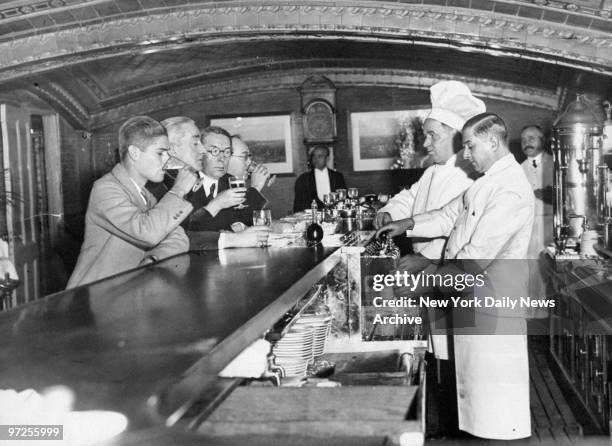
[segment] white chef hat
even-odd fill
[[[430,87],[430,94],[432,109],[427,118],[434,119],[455,129],[461,131],[466,121],[476,115],[487,111],[483,101],[473,96],[468,86],[460,81],[450,81],[441,81]]]

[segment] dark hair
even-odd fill
[[[330,151],[328,146],[322,145],[314,145],[316,146],[311,146],[309,150],[309,159],[311,159],[313,154],[314,154],[315,150],[321,149],[326,151],[326,156],[330,156]]]
[[[497,137],[504,145],[508,146],[508,133],[506,125],[502,119],[502,118],[495,114],[491,113],[481,113],[469,119],[463,126],[463,131],[471,127],[474,136],[492,135]]]
[[[122,124],[118,131],[119,151],[120,160],[124,160],[128,151],[129,146],[133,145],[137,147],[142,151],[151,139],[163,136],[167,136],[167,132],[164,126],[159,122],[147,116],[135,116],[130,118]]]
[[[520,134],[522,134],[525,130],[529,129],[533,129],[537,130],[540,134],[541,135],[541,139],[544,140],[545,138],[545,134],[542,128],[538,125],[533,124],[531,125],[527,125],[522,128],[521,127]]]
[[[230,139],[230,143],[232,137],[229,132],[222,128],[217,126],[209,126],[201,130],[201,138],[202,142],[208,134],[217,134],[225,136]]]

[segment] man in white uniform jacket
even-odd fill
[[[463,144],[466,158],[470,160],[477,171],[483,173],[464,193],[440,209],[388,224],[376,233],[388,232],[391,237],[405,232],[408,236],[431,237],[447,235],[448,241],[444,253],[445,259],[524,259],[529,245],[534,213],[534,195],[522,169],[508,149],[508,135],[504,121],[495,114],[485,113],[469,119],[463,130]],[[506,334],[502,335],[454,335],[454,341],[459,420],[459,428],[479,437],[495,439],[518,439],[530,436],[529,379],[527,339],[525,334]]]
[[[432,110],[424,122],[423,129],[425,137],[424,146],[434,164],[427,169],[416,183],[394,196],[377,214],[374,224],[377,229],[390,222],[403,219],[432,210],[439,209],[454,198],[462,194],[470,186],[477,175],[468,160],[464,158],[462,149],[455,154],[461,143],[461,130],[468,119],[486,110],[484,102],[472,95],[468,86],[458,81],[440,81],[430,88],[430,97]],[[414,237],[412,241],[414,252],[428,259],[437,260],[441,259],[446,237],[434,237],[418,238]],[[448,349],[445,335],[432,335],[431,340],[433,352],[438,359],[448,359]]]

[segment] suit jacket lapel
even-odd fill
[[[311,170],[309,176],[309,188],[310,196],[316,198],[317,196],[316,182],[314,172],[314,170]],[[308,208],[310,208],[310,201],[308,204]]]
[[[141,196],[134,183],[123,166],[121,164],[117,164],[111,171],[113,175],[124,189],[130,198],[130,199],[142,212],[146,211],[156,203],[155,198],[143,188],[142,189],[147,198],[148,204],[145,204]]]

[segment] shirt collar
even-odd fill
[[[218,189],[218,179],[215,179],[201,172],[200,173],[200,177],[202,181],[202,185],[204,189],[207,194],[210,189],[211,185],[215,184],[216,186],[217,191]]]
[[[495,162],[493,164],[483,175],[492,175],[498,172],[503,170],[511,165],[513,161],[515,161],[514,155],[512,153],[508,153],[508,154],[504,156]]]
[[[539,154],[534,157],[528,157],[529,161],[536,161],[536,163],[539,167],[541,165],[541,161],[543,156],[543,152],[540,152]]]
[[[435,164],[435,165],[439,166],[443,166],[454,167],[456,164],[457,156],[458,155],[454,154],[443,164]]]
[[[328,172],[328,170],[326,166],[323,170],[314,168],[315,175],[320,175],[327,174]]]

